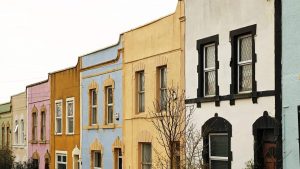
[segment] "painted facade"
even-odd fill
[[[56,72],[50,73],[51,85],[51,123],[50,132],[51,140],[50,138],[51,146],[51,164],[50,168],[55,169],[60,168],[57,166],[64,166],[68,169],[79,169],[80,141],[80,74],[79,72],[80,66],[78,63],[77,66]],[[66,157],[66,160],[58,160],[59,157]]]
[[[122,105],[123,101],[122,92],[122,63],[123,59],[122,52],[122,38],[120,38],[119,42],[115,45],[94,52],[80,57],[81,62],[80,85],[81,83],[81,109],[82,113],[81,120],[82,127],[81,140],[82,168],[92,168],[96,167],[101,168],[119,169],[122,168],[123,141],[122,136],[123,114],[123,110]]]
[[[0,104],[0,126],[1,124],[0,145],[1,145],[0,147],[3,148],[7,147],[11,148],[11,140],[12,126],[11,121],[12,117],[11,112],[11,102],[7,103]]]
[[[185,63],[186,103],[195,107],[196,124],[203,134],[203,155],[204,163],[207,168],[246,168],[246,161],[253,160],[256,168],[263,168],[264,164],[271,168],[281,168],[281,159],[280,104],[278,104],[278,84],[276,80],[280,75],[276,73],[281,70],[277,67],[279,57],[276,47],[275,18],[277,14],[275,0],[262,1],[258,0],[249,1],[245,0],[238,1],[222,0],[209,1],[205,0],[187,0],[186,5],[186,28]],[[221,145],[218,150],[221,155],[213,154],[214,145]]]
[[[300,54],[299,50],[300,46],[300,34],[299,30],[300,24],[300,5],[299,1],[293,0],[283,0],[282,3],[282,103],[283,109],[282,111],[283,115],[282,119],[283,127],[283,155],[284,159],[283,166],[285,168],[292,169],[296,169],[300,168],[299,161],[300,158],[299,153],[300,149],[299,144],[300,132],[300,96],[299,98],[300,90],[300,69],[299,65],[300,61]]]
[[[27,161],[28,157],[27,156],[27,144],[28,146],[27,139],[27,101],[26,92],[23,92],[18,94],[11,97],[12,109],[12,133],[11,131],[12,137],[12,150],[15,156],[15,161],[18,162],[22,162]]]
[[[28,128],[27,131],[28,153],[28,158],[33,159],[36,164],[37,162],[40,168],[45,168],[45,169],[49,168],[50,160],[50,120],[51,122],[50,115],[50,80],[48,80],[33,84],[27,86],[27,107],[28,115],[27,124]]]
[[[124,154],[124,168],[129,169],[142,169],[142,163],[145,163],[144,167],[154,166],[156,155],[153,149],[164,150],[157,142],[157,132],[147,117],[149,110],[153,110],[153,102],[157,99],[160,88],[159,84],[160,72],[163,68],[166,70],[165,74],[167,87],[174,87],[180,90],[184,89],[184,62],[183,49],[184,45],[183,41],[184,29],[184,2],[179,0],[175,13],[162,18],[140,27],[124,33],[124,48],[123,81],[123,97],[124,119],[123,134],[125,147]],[[142,148],[146,151],[144,158],[142,156]],[[142,158],[146,160],[143,162]]]

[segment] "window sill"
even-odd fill
[[[138,112],[140,113],[136,113],[133,117],[134,118],[146,118],[147,116],[145,112]]]
[[[28,142],[32,144],[37,144],[39,142],[36,140],[32,140]]]
[[[90,125],[86,128],[89,130],[95,130],[99,129],[99,125],[97,124],[93,125]]]
[[[106,129],[112,129],[116,128],[116,126],[113,122],[113,124],[103,124],[101,127],[101,128]]]
[[[58,136],[63,134],[61,133],[55,133],[54,135]]]
[[[67,136],[71,136],[75,134],[73,133],[66,133]]]
[[[39,144],[47,144],[47,141],[45,140],[41,140],[40,139]]]

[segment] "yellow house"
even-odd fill
[[[185,21],[184,12],[184,2],[179,0],[175,13],[169,15],[145,25],[124,33],[123,90],[124,125],[123,129],[124,137],[124,168],[129,169],[140,169],[147,168],[155,163],[156,154],[153,149],[162,150],[156,139],[157,135],[151,122],[147,118],[148,111],[153,109],[153,102],[160,97],[159,91],[172,86],[184,90],[184,25]],[[163,83],[167,86],[159,85]]]

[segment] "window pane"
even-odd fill
[[[97,108],[92,108],[92,124],[96,124],[97,122]]]
[[[57,129],[56,127],[57,131],[55,132],[60,133],[61,133],[61,126],[62,128],[61,123],[61,119],[56,119],[57,125]]]
[[[63,156],[63,162],[66,162],[66,156]]]
[[[162,88],[166,88],[167,86],[167,69],[168,68],[164,67],[160,69],[160,87]]]
[[[68,116],[73,116],[73,101],[69,101],[68,104]]]
[[[167,91],[168,90],[164,89],[160,91],[160,102],[162,110],[166,110],[167,104],[166,106],[167,102],[166,104],[167,95]]]
[[[151,163],[152,159],[151,148],[151,144],[142,144],[142,163]]]
[[[68,131],[69,133],[73,133],[73,117],[69,117],[68,120]]]
[[[94,167],[101,167],[101,156],[100,152],[95,152],[94,156],[95,155],[94,159],[95,157],[94,162]]]
[[[210,46],[206,46],[205,49],[205,68],[214,68],[215,66],[215,45],[208,45]]]
[[[95,89],[93,89],[92,92],[92,105],[97,105],[97,94]]]
[[[240,38],[239,40],[240,46],[240,52],[239,61],[243,61],[252,60],[252,37],[251,35],[249,36]]]
[[[215,83],[215,71],[208,71],[210,72],[205,72],[205,95],[215,95],[215,90],[216,92],[215,86],[216,88]]]
[[[61,103],[56,103],[56,117],[61,117],[62,113],[61,115]]]
[[[252,65],[250,64],[246,65],[239,66],[239,91],[248,91],[252,89]]]
[[[140,72],[139,75],[139,91],[144,91],[144,72]]]
[[[113,123],[113,107],[112,106],[108,106],[108,123]]]
[[[151,165],[149,164],[143,164],[142,167],[142,169],[151,169]]]
[[[228,157],[228,136],[226,135],[211,135],[210,138],[210,144],[211,156]]]
[[[228,169],[228,162],[226,161],[218,161],[212,160],[211,163],[211,169]]]
[[[113,103],[113,96],[112,89],[113,88],[109,87],[107,89],[107,103],[109,104]]]
[[[66,169],[66,164],[58,164],[58,169]]]
[[[144,104],[145,98],[144,97],[144,93],[139,93],[139,103],[138,101],[139,105],[139,112],[144,112]]]

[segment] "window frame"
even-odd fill
[[[46,112],[45,111],[41,111],[41,130],[40,137],[41,141],[46,141]],[[44,121],[42,120],[44,119]],[[44,115],[44,118],[43,117]]]
[[[23,144],[24,146],[25,142],[25,128],[24,119],[21,119],[21,144]]]
[[[140,145],[140,165],[141,169],[143,169],[143,165],[151,165],[152,168],[152,162],[153,164],[152,157],[152,143],[150,142],[141,142]],[[150,154],[151,159],[150,160],[152,161],[148,162],[144,162],[143,159],[143,152],[144,154],[143,147],[145,145],[150,145],[151,149]]]
[[[163,103],[163,99],[162,94],[164,91],[166,95],[167,95],[167,85],[168,87],[167,80],[167,65],[163,65],[163,66],[158,67],[159,77],[159,92],[158,90],[159,100],[160,106],[162,111],[164,111],[168,108],[165,106],[164,108]],[[165,71],[165,75],[164,75],[166,78],[165,87],[162,87],[162,81],[165,79],[162,79],[162,75],[163,71]],[[166,96],[164,96],[164,97],[168,97]]]
[[[34,141],[34,142],[38,140],[37,136],[38,138],[38,130],[37,132],[38,125],[38,121],[37,117],[38,119],[38,114],[37,112],[33,112],[32,115],[32,141]]]
[[[137,89],[136,87],[137,91],[137,113],[144,113],[145,111],[145,102],[146,104],[145,99],[145,71],[143,70],[141,70],[136,72],[137,81],[136,85],[137,83]],[[141,105],[141,97],[143,94],[143,105]],[[141,87],[141,82],[143,82],[143,89],[139,88]],[[143,80],[141,79],[141,75],[143,75]]]
[[[114,90],[112,85],[108,85],[110,86],[105,86],[105,124],[108,125],[114,124]],[[113,108],[112,109],[112,113],[111,111],[112,115],[111,113],[112,120],[113,121],[109,122],[109,107]],[[108,102],[109,98],[109,94],[108,92],[110,88],[112,93],[112,96],[111,101],[113,102],[109,103]]]
[[[218,75],[219,65],[218,54],[219,38],[219,34],[197,40],[198,61],[197,71],[198,75],[198,81],[197,98],[198,98],[203,101],[197,103],[197,107],[201,107],[201,102],[208,101],[215,101],[215,106],[220,106],[219,86],[218,81]],[[211,95],[206,95],[205,90],[205,72],[209,72],[210,71],[214,71],[215,73],[215,94]],[[206,55],[205,52],[205,48],[215,45],[215,63],[213,69],[206,69],[205,66],[205,59]]]
[[[255,43],[256,29],[257,25],[255,24],[253,25],[247,26],[242,28],[230,31],[231,52],[231,59],[230,64],[231,70],[231,74],[230,95],[230,105],[235,105],[235,100],[237,97],[237,95],[249,95],[248,99],[249,98],[252,98],[252,103],[257,103],[257,96],[258,98],[257,89],[257,83],[256,78],[255,67],[257,59],[255,49],[256,48]],[[239,46],[239,38],[240,38],[246,35],[252,36],[252,58],[251,62],[252,66],[252,89],[248,91],[239,91],[239,73],[238,75],[239,69],[239,61],[239,52],[240,54]]]
[[[100,150],[97,150],[92,152],[93,153],[93,157],[92,161],[93,159],[93,164],[92,168],[95,169],[102,169],[103,168],[102,165],[103,167],[102,158],[103,158],[102,153]],[[97,167],[95,166],[96,164],[96,153],[99,153],[100,155],[100,160],[99,158],[100,166],[101,167]]]
[[[58,168],[58,164],[65,164],[66,166],[67,169],[68,167],[68,163],[67,165],[68,161],[67,152],[65,151],[55,151],[55,167]],[[64,155],[66,158],[66,162],[62,161],[58,161],[58,156],[62,156],[61,157],[62,160]]]
[[[1,132],[2,136],[2,148],[4,148],[5,144],[5,126],[2,126],[2,134]]]
[[[54,104],[55,108],[55,135],[62,135],[63,131],[63,100],[61,99],[59,100],[55,100],[55,106]],[[61,117],[57,117],[57,104],[60,104],[61,106]],[[57,123],[58,125],[57,120],[60,119],[61,127],[60,132],[57,132],[58,126],[57,127]]]
[[[229,160],[229,153],[228,151],[228,155],[227,157],[215,156],[211,156],[211,136],[227,136],[227,140],[228,138],[228,133],[224,133],[226,132],[222,133],[209,133],[209,137],[208,135],[209,139],[209,164],[211,169],[211,161],[226,161],[228,164]]]
[[[65,130],[66,134],[67,135],[74,135],[75,131],[75,98],[73,97],[69,97],[71,98],[67,98],[66,101],[66,132]],[[69,116],[68,107],[69,109],[68,104],[70,102],[74,103],[73,104],[73,109],[72,107],[73,112],[72,116]],[[69,132],[69,119],[72,118],[73,118],[73,131],[71,132]]]
[[[89,106],[89,110],[90,114],[89,123],[90,126],[94,126],[98,124],[98,93],[96,88],[91,88],[93,89],[89,89],[89,100],[90,98]],[[94,108],[95,110],[95,119],[93,118]],[[94,105],[94,97],[96,96],[96,102]],[[95,96],[94,95],[95,92]]]

